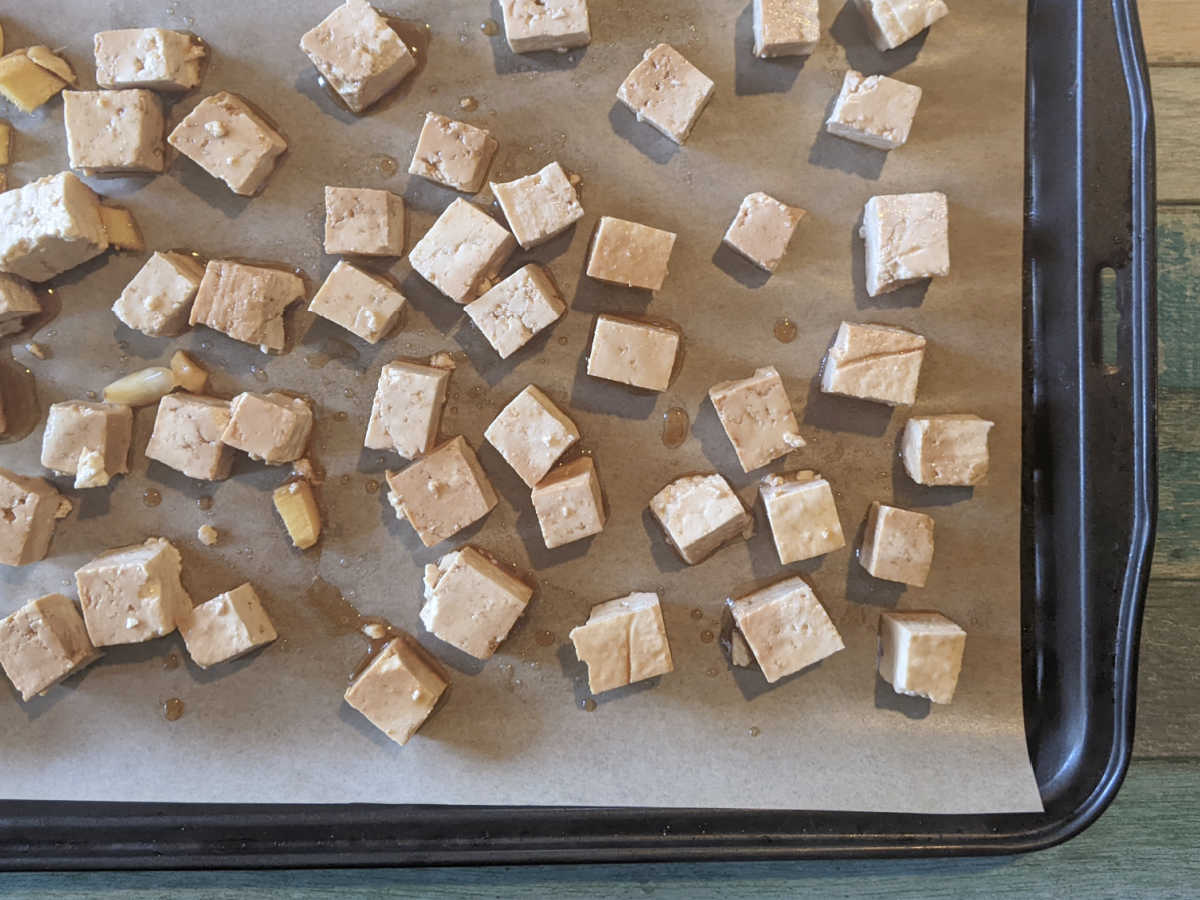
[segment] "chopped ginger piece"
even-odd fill
[[[15,52],[0,59],[0,94],[22,111],[28,113],[38,108],[58,93],[66,86],[66,82],[53,73],[35,63],[22,52]]]
[[[273,493],[273,499],[276,510],[282,518],[289,535],[295,546],[301,549],[307,549],[313,546],[319,538],[321,526],[319,514],[310,485],[305,481],[294,481],[277,487]]]
[[[119,250],[131,250],[140,252],[145,250],[145,243],[139,228],[131,213],[123,207],[100,205],[100,212],[102,223],[108,236],[110,246]]]
[[[26,48],[25,53],[28,58],[37,65],[57,76],[69,85],[77,84],[77,78],[71,66],[60,56],[56,54],[49,48],[43,45],[36,45]]]
[[[159,366],[153,366],[135,372],[118,379],[103,389],[104,402],[122,404],[134,407],[152,405],[177,387],[175,373],[170,369]]]
[[[207,381],[207,372],[183,351],[176,351],[170,359],[170,368],[174,376],[176,385],[193,394],[199,394],[203,392]]]
[[[10,163],[10,156],[11,138],[12,132],[10,123],[0,120],[0,166],[7,165]]]
[[[4,32],[3,27],[4,26],[0,25],[0,55],[2,55],[4,51]]]
[[[7,175],[4,171],[0,171],[0,193],[8,190],[8,186]]]

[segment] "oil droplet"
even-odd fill
[[[544,647],[550,646],[554,643],[555,639],[554,633],[548,630],[543,630],[535,633],[535,641],[537,645]]]
[[[564,346],[568,345],[568,338],[565,336],[559,336],[558,341],[559,345]]]
[[[597,704],[595,700],[591,698],[587,698],[581,705],[582,709],[587,712],[592,712],[596,710]]]
[[[480,31],[487,36],[496,36],[499,32],[499,26],[497,22],[491,19],[485,19],[480,25]]]
[[[351,476],[348,474],[343,474],[340,478],[340,483],[344,485],[348,485],[351,481]]]
[[[143,494],[143,503],[148,507],[158,507],[162,501],[161,493],[155,489],[146,489]]]
[[[340,568],[348,568],[350,564],[349,560],[346,558],[342,558],[337,561]]]
[[[88,390],[85,395],[87,399],[93,401],[97,400],[99,395],[96,391]]]
[[[365,483],[365,489],[367,493],[372,494],[377,493],[380,487],[379,481],[372,479],[368,479]]]
[[[790,343],[796,339],[798,330],[796,324],[786,316],[775,321],[773,329],[773,333],[776,339],[782,343]]]
[[[396,174],[398,170],[398,162],[393,158],[386,155],[374,156],[374,164],[377,170],[383,175],[389,177]]]
[[[714,639],[714,633],[710,630],[705,629],[700,634],[700,640],[705,643],[711,643]]]
[[[183,715],[184,709],[184,704],[182,700],[178,698],[169,698],[163,705],[163,713],[165,718],[169,721],[176,721]]]
[[[749,736],[753,738],[758,736],[762,733],[758,726],[751,726],[748,730]]]
[[[349,399],[354,397],[355,395],[353,390],[347,387],[343,389],[343,396]]]
[[[711,678],[716,676],[720,673],[716,667],[709,667],[705,672],[706,676]]]
[[[669,448],[676,448],[682,445],[687,437],[689,426],[689,418],[687,412],[679,407],[672,407],[664,414],[661,438],[664,445]]]
[[[340,410],[335,413],[333,418],[337,421],[345,421],[349,415],[344,411]]]
[[[164,660],[162,668],[165,670],[173,670],[178,668],[180,660],[178,654],[174,652],[170,652]]]
[[[465,111],[473,111],[477,109],[479,104],[476,98],[469,96],[460,97],[459,106]]]
[[[693,608],[690,613],[691,618],[695,620],[699,620],[703,618],[703,611],[698,608]]]
[[[256,366],[251,366],[250,371],[253,377],[260,382],[264,382],[268,380],[268,375],[266,371],[260,367]]]
[[[202,496],[196,499],[197,506],[202,510],[207,511],[213,508],[214,499],[210,496]]]
[[[456,414],[458,412],[458,408],[457,405],[452,405],[449,409],[449,410],[452,414]]]

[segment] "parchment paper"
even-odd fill
[[[185,582],[197,603],[249,579],[260,589],[282,639],[247,659],[204,672],[188,663],[179,636],[110,651],[103,661],[29,705],[0,695],[0,797],[84,800],[594,804],[972,812],[1041,809],[1023,736],[1019,671],[1019,521],[1024,2],[960,0],[931,34],[887,55],[871,49],[853,5],[824,0],[822,42],[810,60],[752,58],[750,5],[742,0],[591,1],[594,42],[586,51],[516,58],[480,24],[500,17],[497,3],[438,0],[394,6],[425,65],[365,118],[353,117],[326,94],[296,41],[333,6],[333,0],[276,3],[44,0],[3,13],[9,47],[41,42],[64,50],[91,87],[91,34],[102,28],[158,25],[196,31],[214,52],[202,87],[170,106],[168,128],[204,96],[223,88],[243,94],[277,122],[291,147],[259,198],[239,199],[184,158],[159,177],[90,179],[99,191],[133,209],[151,245],[299,265],[316,286],[336,261],[321,252],[323,184],[389,188],[407,197],[410,247],[457,194],[404,174],[427,109],[488,127],[501,143],[491,178],[507,181],[556,160],[580,176],[586,217],[573,232],[509,263],[547,262],[570,305],[565,320],[502,363],[460,311],[397,261],[389,268],[411,303],[401,330],[374,348],[295,307],[288,319],[289,353],[271,357],[200,327],[177,340],[151,339],[120,326],[108,307],[146,257],[111,253],[57,279],[43,298],[61,313],[9,342],[15,363],[33,369],[42,410],[186,348],[211,370],[216,393],[285,388],[310,393],[319,408],[312,455],[329,473],[319,495],[327,530],[315,551],[292,550],[268,497],[288,472],[239,458],[229,482],[194,483],[143,456],[155,410],[137,411],[131,473],[104,490],[64,491],[77,502],[42,564],[4,571],[1,614],[46,591],[73,592],[72,571],[102,550],[163,534],[185,555]],[[781,370],[809,445],[771,468],[815,468],[831,479],[850,547],[782,569],[759,507],[756,535],[695,567],[682,566],[644,510],[652,493],[678,474],[718,470],[752,501],[758,477],[744,476],[705,396],[710,385],[771,363]],[[360,448],[378,372],[389,359],[450,349],[458,362],[442,432],[467,436],[503,498],[493,514],[449,543],[426,550],[372,487],[400,458]],[[915,413],[973,412],[994,420],[991,478],[977,489],[918,489],[899,468],[896,442],[907,412],[819,394],[815,374],[842,319],[902,324],[930,339]],[[531,381],[570,411],[597,462],[611,516],[601,536],[553,551],[544,549],[525,489],[481,435],[505,402]],[[533,573],[539,588],[527,614],[488,664],[472,662],[420,629],[422,565],[468,540]],[[810,579],[842,633],[846,650],[771,687],[757,671],[731,671],[714,636],[726,595],[797,572]],[[449,697],[407,748],[394,745],[342,702],[342,690],[365,649],[356,614],[383,616],[412,632],[455,672]],[[865,296],[858,219],[872,194],[936,189],[950,196],[952,275],[872,301]],[[595,603],[641,588],[661,592],[676,672],[602,697],[587,711],[586,674],[565,637]],[[970,632],[958,695],[946,708],[898,696],[874,674],[875,631],[881,609],[939,608]],[[583,363],[594,315],[608,310],[672,319],[685,333],[685,361],[671,388],[655,396],[586,377]],[[616,105],[614,91],[648,46],[667,40],[717,82],[715,98],[681,149]],[[888,155],[825,135],[821,126],[847,67],[895,73],[925,90],[910,143]],[[658,296],[604,286],[582,276],[589,235],[603,213],[679,232],[668,281]],[[853,556],[872,499],[925,510],[937,519],[935,566],[925,590],[871,580]],[[743,196],[758,189],[809,210],[779,271],[769,278],[718,245]],[[30,117],[13,113],[16,185],[67,167],[60,99]],[[22,442],[0,445],[2,465],[37,474],[41,425]],[[678,450],[659,441],[665,411],[682,406],[693,424]],[[794,343],[776,341],[772,326],[786,316],[799,327]],[[222,532],[217,547],[200,546],[195,530],[207,521]],[[161,704],[181,698],[184,716],[167,722]],[[50,351],[42,362],[23,348],[32,339]],[[142,502],[147,488],[162,493],[159,507]]]

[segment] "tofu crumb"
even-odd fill
[[[39,360],[45,360],[49,355],[47,351],[42,345],[35,343],[29,343],[25,345],[25,349],[33,356]]]
[[[206,546],[213,546],[218,542],[219,536],[217,529],[210,525],[201,525],[198,530],[197,535],[199,541]]]

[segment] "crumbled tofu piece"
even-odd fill
[[[562,454],[580,439],[580,432],[568,416],[534,385],[529,385],[510,402],[505,407],[487,427],[485,437],[529,487],[533,488],[545,477]]]
[[[407,743],[433,711],[439,699],[448,686],[447,681],[411,636],[402,633],[385,645],[345,692],[345,700],[392,740],[402,745]]]
[[[90,642],[82,619],[73,602],[62,594],[50,594],[31,601],[0,621],[0,665],[25,702],[43,693],[75,672],[87,666],[101,655]]]
[[[767,681],[772,683],[809,666],[844,648],[842,638],[810,586],[800,576],[793,576],[728,602],[736,626],[750,648]]]
[[[806,445],[798,432],[798,424],[779,373],[772,365],[758,369],[748,378],[717,383],[709,391],[709,397],[744,471],[749,472]]]
[[[166,395],[160,400],[152,433],[146,451],[146,456],[195,479],[206,480],[223,480],[229,476],[233,458],[233,449],[221,442],[221,437],[230,419],[230,404],[226,400],[183,393]]]
[[[859,561],[873,577],[924,588],[932,563],[934,544],[934,519],[928,515],[882,504],[876,501],[870,505]]]
[[[818,0],[753,0],[753,14],[754,55],[761,58],[788,56],[810,55],[815,49],[820,37],[820,28]]]
[[[0,119],[0,166],[8,166],[11,160],[12,128],[10,123]]]
[[[672,672],[674,667],[658,595],[650,592],[637,592],[593,606],[586,624],[571,629],[569,635],[579,659],[587,665],[590,691],[596,694]]]
[[[194,607],[188,616],[180,621],[179,628],[190,656],[199,667],[204,668],[234,660],[277,639],[277,633],[252,585],[246,583]]]
[[[516,247],[516,241],[507,230],[479,207],[459,198],[448,207],[410,251],[409,261],[414,271],[455,302],[465,304],[476,298],[496,276]]]
[[[123,207],[101,205],[100,210],[101,217],[109,242],[110,247],[116,250],[130,250],[142,253],[146,249],[145,242],[139,227],[131,212]]]
[[[785,564],[813,558],[844,547],[845,541],[830,483],[810,470],[765,476],[760,483],[760,491],[780,561]]]
[[[723,240],[726,245],[768,272],[775,272],[790,243],[797,226],[806,211],[798,207],[791,207],[761,192],[755,192],[745,197]]]
[[[505,216],[512,232],[523,249],[527,250],[546,242],[564,232],[584,216],[584,211],[574,188],[559,162],[553,162],[537,172],[507,183],[491,183],[491,189]]]
[[[8,175],[6,171],[0,169],[0,194],[9,190],[8,179]]]
[[[938,21],[948,14],[949,10],[944,0],[855,0],[855,4],[864,17],[868,33],[878,49],[884,51],[898,47]]]
[[[865,241],[866,286],[869,295],[873,297],[929,278],[947,275],[950,270],[947,197],[939,192],[874,196],[866,204],[860,233]]]
[[[618,89],[617,98],[635,114],[639,122],[645,121],[677,144],[683,144],[715,90],[713,81],[685,59],[678,51],[666,44],[659,44],[645,52],[643,59],[630,73]]]
[[[493,157],[499,145],[487,130],[456,121],[432,112],[427,112],[409,168],[409,173],[462,192],[474,194],[482,188]]]
[[[436,564],[426,565],[424,573],[424,604],[419,615],[424,626],[439,639],[478,659],[490,658],[524,611],[533,593],[532,588],[475,548],[467,546],[443,556]]]
[[[599,315],[597,319],[587,364],[587,374],[593,376],[653,391],[664,391],[669,385],[680,343],[680,335],[675,331],[665,327],[609,315]]]
[[[407,519],[427,548],[452,536],[489,513],[497,504],[498,498],[472,448],[462,436],[456,436],[399,472],[388,472],[386,477],[390,490],[388,498],[399,518]]]
[[[223,180],[236,195],[251,196],[260,190],[275,167],[277,159],[287,148],[287,141],[241,98],[227,92],[220,92],[202,100],[174,129],[167,138],[168,143],[214,177]]]
[[[730,661],[734,666],[741,668],[749,668],[755,664],[754,657],[745,639],[734,626],[730,631],[728,642],[728,650]]]
[[[302,36],[299,46],[351,110],[360,113],[395,88],[418,64],[409,48],[383,17],[365,0],[347,0],[315,27]]]
[[[685,476],[672,481],[655,494],[649,505],[651,511],[684,561],[693,565],[701,562],[726,543],[747,533],[752,526],[752,518],[724,478],[718,474]]]
[[[934,703],[950,703],[953,697],[961,669],[967,633],[951,620],[937,612],[907,611],[886,611],[881,614],[879,638],[880,642],[878,672],[898,693],[929,698]]]
[[[188,392],[195,394],[203,391],[207,383],[208,373],[183,351],[175,351],[170,360],[170,368],[176,385]]]
[[[307,549],[315,545],[320,536],[321,524],[320,516],[311,487],[306,480],[288,482],[273,491],[273,502],[276,510],[280,516],[293,543],[299,549]]]
[[[824,362],[821,381],[821,391],[892,405],[910,405],[915,402],[918,382],[926,342],[924,337],[897,327],[843,322]]]
[[[629,221],[603,216],[598,223],[593,238],[586,272],[588,276],[604,282],[655,291],[661,288],[668,274],[668,264],[677,234]]]
[[[133,89],[117,91],[63,91],[64,117],[70,166],[87,174],[118,172],[162,172],[166,163],[163,141],[164,121],[161,100],[150,90]]]
[[[531,263],[521,268],[495,285],[465,307],[465,311],[501,358],[507,358],[531,340],[538,333],[552,324],[566,312],[566,306],[546,271],[540,266]]]
[[[25,565],[39,561],[46,556],[57,519],[69,512],[70,506],[51,484],[40,478],[23,476],[0,467],[0,564],[11,566]],[[61,508],[66,502],[66,512]]]
[[[112,308],[115,315],[127,326],[151,336],[175,336],[187,329],[189,313],[204,274],[204,267],[193,258],[183,253],[156,251],[126,286]]]
[[[289,271],[222,260],[208,261],[189,316],[189,324],[203,324],[237,340],[271,350],[279,351],[285,348],[283,313],[289,305],[304,298],[304,282],[298,275]]]
[[[276,392],[261,394],[243,392],[232,399],[230,407],[230,419],[221,436],[222,443],[248,453],[251,458],[273,465],[291,462],[303,456],[313,427],[314,419],[311,404],[306,400]]]
[[[62,172],[0,194],[0,270],[37,282],[45,281],[98,255],[108,249],[108,238],[101,218],[99,197],[71,172]]]
[[[199,527],[197,531],[197,539],[205,546],[214,546],[219,541],[219,533],[216,528],[208,524],[204,524]]]
[[[848,70],[845,76],[840,94],[826,123],[826,130],[835,135],[882,150],[892,150],[901,146],[907,141],[922,93],[921,88],[883,75],[866,76],[854,70]]]
[[[601,490],[594,462],[590,456],[585,456],[554,469],[531,490],[531,498],[546,548],[551,549],[592,536],[602,531],[606,518]]]
[[[78,475],[75,488],[105,486],[115,474],[128,473],[128,453],[132,437],[132,411],[129,406],[110,403],[70,401],[52,404],[49,409],[42,442],[41,465],[62,474]]]
[[[54,73],[37,64],[23,51],[14,51],[0,59],[0,95],[23,112],[29,113],[41,106],[67,86],[67,82]]]
[[[989,466],[988,435],[994,423],[973,414],[914,417],[907,422],[902,438],[901,455],[907,473],[917,484],[970,486],[982,483],[986,478]]]
[[[587,0],[501,0],[500,4],[508,43],[513,53],[530,53],[549,50],[565,50],[588,45],[591,40]]]
[[[369,256],[400,256],[404,253],[405,235],[405,208],[403,198],[386,190],[325,186],[325,206],[324,247],[326,254],[349,254]]]
[[[93,41],[97,85],[106,88],[146,88],[161,91],[183,92],[200,84],[203,61],[207,53],[205,46],[198,38],[186,33],[156,28],[133,28],[97,32]]]
[[[181,583],[181,557],[175,547],[163,538],[150,538],[143,543],[108,551],[77,570],[75,578],[87,632],[93,644],[97,646],[138,643],[171,633],[191,612],[192,602]]]
[[[76,85],[78,80],[73,69],[67,61],[48,47],[41,45],[32,45],[24,49],[25,55],[38,66],[52,73],[69,85]]]
[[[40,314],[41,307],[30,285],[22,279],[12,275],[0,274],[0,337],[19,332],[24,326],[24,321],[27,317]]]
[[[396,325],[407,299],[388,282],[342,260],[337,263],[310,303],[308,310],[339,325],[374,345]]]
[[[414,459],[428,452],[436,442],[452,369],[401,360],[397,360],[382,367],[364,441],[366,448],[393,450],[403,457]]]

